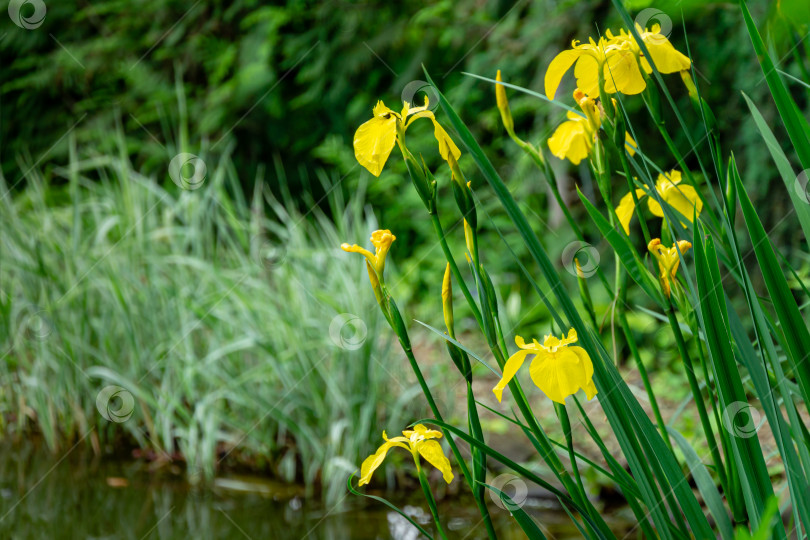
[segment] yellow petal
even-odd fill
[[[341,244],[341,250],[352,253],[358,253],[364,256],[371,264],[376,266],[377,261],[376,256],[366,249],[361,247],[356,244],[350,245],[346,243]]]
[[[635,208],[635,202],[631,193],[627,193],[621,200],[615,210],[618,218],[626,234],[629,234],[629,224],[633,216]],[[646,192],[640,189],[636,189],[636,197],[640,199],[646,195]]]
[[[422,424],[415,425],[413,430],[406,430],[402,432],[405,437],[410,437],[414,434],[418,434],[426,439],[433,439],[442,437],[442,433],[436,430],[430,429]]]
[[[440,444],[434,440],[426,440],[415,443],[415,450],[427,461],[441,472],[445,481],[449,484],[454,478],[449,459],[445,455]]]
[[[592,382],[593,366],[587,354],[580,347],[565,347],[554,353],[537,354],[530,367],[530,374],[535,384],[552,400],[563,405],[566,397],[575,393],[581,388],[585,389]],[[583,354],[579,353],[576,349],[581,350]]]
[[[402,447],[410,451],[407,445],[396,439],[403,439],[398,437],[391,440],[389,440],[379,447],[377,451],[364,460],[361,466],[361,476],[358,485],[360,486],[368,484],[374,471],[383,463],[389,449],[395,446]]]
[[[448,160],[448,155],[451,154],[456,161],[461,157],[461,153],[459,149],[441,125],[433,117],[432,119],[434,126],[434,136],[438,142],[440,155],[443,159]]]
[[[580,359],[585,370],[585,375],[588,380],[592,379],[594,372],[593,364],[587,352],[584,348],[576,346],[569,346],[567,350],[577,355]]]
[[[523,349],[530,349],[535,348],[537,347],[536,342],[532,344],[527,345],[525,342],[524,338],[518,335],[516,335],[515,340],[516,345],[520,348]]]
[[[496,98],[496,102],[497,106],[501,111],[508,110],[509,108],[508,100],[505,93],[505,87],[500,84],[495,84]],[[502,82],[501,71],[497,69],[496,77],[496,81]]]
[[[395,115],[389,112],[382,116],[376,116],[359,127],[354,136],[354,144],[355,156],[359,163],[375,176],[379,176],[394,146],[396,138],[396,125],[397,119]]]
[[[680,184],[672,186],[665,190],[662,199],[670,206],[690,222],[692,221],[694,211],[699,215],[702,209],[702,203],[694,187],[687,185]],[[659,217],[664,217],[663,211],[658,201],[651,197],[648,202],[648,207],[653,214]]]
[[[378,100],[373,109],[373,117],[380,117],[387,116],[390,114],[397,115],[391,109],[386,106],[382,100]]]
[[[433,122],[434,128],[434,136],[437,140],[441,157],[447,161],[448,157],[451,152],[454,159],[458,160],[461,156],[461,152],[444,129],[435,118],[434,114],[430,111],[425,110],[411,116],[406,125],[406,130],[415,121],[420,118],[428,118]]]
[[[577,81],[577,87],[584,93],[589,96],[599,96],[598,76],[599,64],[595,57],[588,55],[582,55],[576,63],[574,70],[574,74]]]
[[[577,165],[588,156],[593,144],[592,136],[586,131],[586,121],[583,117],[582,120],[570,120],[562,123],[548,140],[548,144],[552,154],[561,159],[569,159],[573,164]]]
[[[597,389],[592,379],[583,389],[585,391],[587,400],[591,400],[597,393]]]
[[[632,156],[634,155],[637,149],[637,144],[635,140],[631,136],[629,133],[626,133],[626,139],[625,148],[628,153]]]
[[[691,60],[686,56],[675,49],[664,34],[649,32],[642,33],[642,38],[652,58],[652,60],[659,72],[666,74],[677,72],[690,69],[691,65]],[[649,74],[652,70],[645,58],[643,63],[646,70]]]
[[[628,49],[613,50],[607,57],[607,61],[604,67],[605,87],[606,92],[611,93],[620,92],[627,95],[633,95],[641,93],[646,87],[646,83],[636,60],[636,58],[632,51]]]
[[[537,351],[522,349],[514,354],[509,358],[504,366],[502,378],[493,389],[493,393],[494,393],[499,402],[501,403],[503,391],[522,365],[525,359],[528,354],[533,354]]]
[[[561,344],[566,346],[570,344],[578,341],[578,336],[576,330],[573,328],[571,328],[568,333],[567,337],[561,338]]]
[[[561,52],[553,59],[546,72],[544,83],[546,96],[550,99],[554,99],[558,87],[564,74],[569,70],[576,60],[582,56],[582,51],[575,49],[569,49]]]
[[[426,93],[423,106],[411,108],[409,103],[403,102],[404,108],[402,114],[401,112],[401,117],[404,118],[409,115],[411,115],[427,110],[429,105],[429,99]]]

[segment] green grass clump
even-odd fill
[[[316,205],[306,216],[277,201],[259,181],[251,202],[243,198],[233,163],[204,156],[208,171],[200,189],[166,190],[156,179],[139,175],[127,161],[114,157],[75,159],[46,178],[32,169],[23,190],[11,195],[4,181],[0,215],[0,327],[2,352],[0,406],[4,432],[13,436],[39,430],[50,448],[64,453],[78,441],[101,452],[127,445],[150,450],[158,460],[186,462],[190,474],[208,479],[220,466],[247,466],[324,488],[328,499],[338,495],[359,457],[378,437],[382,411],[392,411],[388,419],[398,425],[415,415],[410,392],[400,369],[404,364],[390,359],[388,339],[378,338],[381,319],[367,304],[365,271],[348,258],[336,257],[341,241],[361,241],[374,224],[364,216],[361,193],[345,202],[335,189],[327,202],[346,219],[335,226]],[[122,387],[123,391],[101,394],[110,385]]]

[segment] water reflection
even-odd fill
[[[301,488],[233,474],[219,479],[205,489],[193,488],[184,480],[180,468],[170,466],[151,471],[147,462],[127,460],[93,459],[76,450],[61,459],[31,445],[2,448],[0,463],[0,538],[32,538],[153,539],[170,540],[234,538],[296,540],[305,538],[329,540],[335,539],[368,540],[384,539],[417,540],[419,534],[405,519],[377,503],[368,503],[351,495],[345,496],[339,506],[327,507],[306,498]],[[440,510],[453,537],[473,539],[486,537],[475,508],[470,501],[455,499],[441,503]],[[533,511],[551,539],[580,538],[579,534],[562,511],[552,503],[534,504]],[[502,539],[524,538],[505,511],[493,506],[492,511]],[[416,496],[411,500],[394,500],[417,522],[429,529],[430,515]]]

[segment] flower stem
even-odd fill
[[[439,518],[437,505],[432,493],[425,474],[420,465],[420,461],[418,455],[414,452],[414,459],[418,473],[419,481],[427,500],[428,505],[433,516],[436,528],[443,539],[447,540],[447,537],[441,525]]]
[[[400,335],[400,343],[406,355],[417,378],[418,382],[435,418],[441,422],[445,422],[434,400],[431,392],[426,382],[408,341],[407,346],[402,340]],[[475,488],[466,463],[460,453],[451,434],[446,432],[447,441],[464,476],[471,488]]]
[[[573,439],[570,421],[565,405],[555,402],[554,404],[556,412],[560,421],[566,441],[572,470],[580,492],[580,498],[584,504],[587,499],[587,494],[578,467],[573,443]]]
[[[485,524],[489,538],[495,540],[497,537],[491,517],[486,504],[485,496],[486,489],[483,484],[486,480],[486,474],[487,470],[486,461],[486,455],[476,447],[471,448],[473,465],[472,467],[474,487],[472,488],[474,497]],[[472,380],[467,380],[467,399],[468,419],[470,434],[475,438],[485,443],[483,432],[478,414],[472,387]]]

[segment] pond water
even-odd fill
[[[0,448],[0,538],[175,539],[179,540],[233,538],[262,539],[329,539],[368,540],[381,539],[414,540],[419,537],[414,528],[401,517],[379,503],[347,494],[341,505],[328,507],[317,501],[305,499],[300,488],[253,477],[230,475],[219,477],[205,489],[189,486],[179,468],[165,466],[156,471],[148,461],[95,459],[77,450],[63,457],[24,445]],[[440,511],[450,538],[485,539],[485,532],[472,500],[454,498],[440,503]],[[523,505],[539,522],[550,539],[582,538],[563,511],[554,501],[530,498]],[[410,513],[417,522],[429,522],[428,510],[421,498],[412,493],[408,496],[389,494],[387,498]],[[506,511],[492,504],[493,515],[501,539],[525,538]],[[630,529],[624,510],[611,513],[618,530]]]

